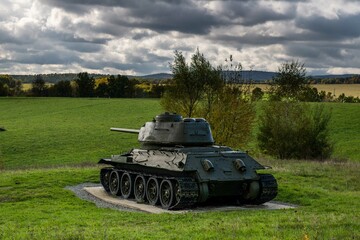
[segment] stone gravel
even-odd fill
[[[64,188],[71,191],[75,193],[75,195],[81,199],[94,203],[97,207],[102,208],[108,208],[121,211],[134,212],[143,212],[143,211],[131,208],[125,207],[121,205],[110,203],[92,195],[83,189],[86,187],[101,187],[101,184],[89,183],[84,183],[74,186],[68,186]],[[281,202],[272,201],[261,205],[252,205],[238,206],[234,209],[235,206],[206,206],[198,207],[195,209],[189,209],[186,211],[199,212],[217,210],[238,210],[243,209],[241,210],[248,209],[266,209],[270,210],[275,209],[280,209],[295,208],[298,206],[290,204]],[[229,207],[229,209],[226,208]]]
[[[81,199],[91,202],[96,204],[97,207],[102,208],[108,208],[117,210],[121,211],[136,212],[141,212],[138,210],[128,208],[118,205],[109,203],[102,200],[96,197],[95,197],[84,190],[84,187],[100,187],[101,185],[102,184],[88,183],[83,183],[75,186],[68,186],[64,188],[71,191],[75,193],[75,195]]]

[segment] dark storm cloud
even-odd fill
[[[330,19],[320,16],[313,16],[305,18],[298,18],[296,21],[296,26],[303,29],[310,31],[314,36],[318,36],[325,40],[333,39],[332,40],[352,38],[356,38],[360,36],[360,29],[359,25],[360,21],[360,14],[354,15],[349,15],[339,14],[338,18]]]
[[[209,32],[212,27],[221,25],[223,21],[204,8],[196,6],[190,2],[174,7],[174,5],[168,2],[152,1],[143,1],[141,5],[135,6],[119,13],[118,9],[114,8],[112,12],[106,12],[102,18],[105,22],[113,24],[115,26],[123,26],[133,28],[141,28],[159,32],[174,31],[195,34],[205,34]]]
[[[352,67],[357,68],[360,64],[360,59],[356,56],[360,56],[360,49],[356,45],[352,44],[337,44],[330,42],[322,42],[296,42],[287,44],[285,49],[286,53],[290,56],[295,56],[299,58],[304,59],[308,63],[312,63],[313,66],[317,62],[322,65],[326,65],[330,63],[328,62],[334,63],[338,66],[346,67]]]
[[[221,10],[222,14],[227,17],[231,21],[235,21],[235,22],[245,26],[252,26],[265,23],[271,21],[290,20],[295,18],[296,14],[296,5],[289,5],[284,12],[275,11],[275,10],[269,7],[262,5],[260,1],[225,1],[222,5]]]
[[[60,0],[62,1],[56,0],[39,0],[42,2],[47,5],[48,5],[64,9],[65,10],[74,13],[82,14],[83,13],[88,12],[92,9],[99,7],[118,7],[126,9],[132,9],[141,8],[145,5],[150,5],[148,4],[154,5],[163,3],[168,4],[175,5],[186,4],[191,2],[191,0]]]
[[[283,36],[279,36],[263,35],[256,33],[250,33],[252,32],[241,35],[233,35],[229,36],[229,35],[216,36],[215,40],[220,41],[226,43],[231,43],[231,45],[236,47],[239,49],[246,45],[259,46],[267,46],[275,44],[280,44],[285,42],[288,41],[287,37]]]

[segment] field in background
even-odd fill
[[[330,92],[337,97],[342,93],[343,93],[347,96],[360,97],[360,84],[315,84],[310,86],[316,87],[319,91],[325,91],[326,93]],[[263,90],[265,91],[269,88],[269,84],[254,84],[254,87],[259,87]],[[31,83],[25,83],[23,84],[23,88],[22,90],[26,91],[31,89],[32,85]],[[48,84],[49,87],[52,84]]]
[[[326,93],[330,92],[337,97],[341,94],[343,93],[347,96],[360,97],[360,84],[313,84],[312,87],[316,87],[320,93],[320,91],[325,91]],[[263,91],[267,91],[270,85],[266,84],[254,84],[254,87],[258,87],[262,89]]]
[[[112,132],[108,131],[110,127],[140,128],[147,121],[152,120],[154,116],[162,112],[159,101],[155,99],[90,99],[68,98],[0,98],[0,125],[8,130],[0,133],[0,167],[7,168],[20,168],[87,163],[95,163],[101,158],[128,150],[137,145],[137,135]],[[333,116],[330,127],[330,134],[335,146],[333,157],[337,159],[347,159],[360,162],[360,153],[358,149],[360,142],[360,113],[358,104],[332,103],[319,103],[331,108]],[[253,154],[257,154],[256,143],[254,138],[247,149]]]
[[[144,99],[89,99],[67,98],[0,98],[0,125],[8,130],[0,133],[0,170],[0,192],[0,239],[360,239],[360,182],[359,174],[360,161],[358,148],[360,141],[358,104],[326,103],[326,106],[333,109],[333,119],[331,123],[331,135],[336,144],[336,154],[352,161],[334,161],[326,162],[259,159],[260,163],[274,167],[265,171],[274,174],[279,184],[279,194],[275,200],[299,205],[297,209],[279,210],[260,210],[175,214],[152,214],[133,212],[124,212],[103,208],[99,208],[92,203],[80,199],[65,187],[87,182],[99,183],[99,167],[95,166],[99,158],[122,152],[136,146],[136,135],[109,132],[109,127],[139,128],[146,121],[150,120],[161,111],[158,100]]]

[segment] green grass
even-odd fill
[[[2,162],[5,168],[34,167],[72,164],[81,163],[96,163],[98,159],[130,149],[137,145],[137,135],[110,132],[110,127],[140,128],[144,122],[150,120],[161,111],[157,100],[145,99],[83,99],[61,98],[0,98],[0,126],[4,126],[8,130],[0,134],[0,163]]]
[[[336,159],[351,159],[349,160],[360,162],[360,105],[358,104],[329,103],[326,105],[331,109],[332,113],[332,118],[329,126],[331,139],[334,144],[334,152],[332,157]]]
[[[152,214],[129,212],[124,212],[96,207],[93,203],[81,200],[64,187],[86,182],[98,182],[98,175],[99,169],[95,167],[65,167],[49,169],[6,171],[0,173],[0,239],[159,239],[304,239],[306,235],[311,239],[360,239],[360,196],[359,192],[360,184],[358,173],[359,163],[327,163],[295,161],[266,161],[266,163],[274,166],[272,173],[277,177],[279,184],[279,195],[276,200],[299,204],[299,208],[286,210],[241,210],[237,211],[176,214]]]
[[[0,170],[0,207],[0,239],[174,239],[308,239],[360,239],[360,188],[359,173],[360,161],[359,104],[340,104],[330,103],[325,106],[332,108],[331,137],[335,144],[334,161],[326,162],[300,161],[285,161],[261,159],[260,162],[274,167],[269,172],[275,175],[279,184],[279,195],[275,200],[298,204],[299,208],[286,210],[244,210],[240,211],[153,215],[144,213],[124,212],[96,207],[93,203],[79,199],[65,187],[87,182],[98,182],[99,168],[95,165],[99,158],[125,151],[137,145],[135,135],[110,132],[109,127],[139,128],[146,121],[150,120],[161,111],[158,100],[142,99],[91,99],[53,98],[0,98],[0,125],[8,130],[0,133]],[[338,161],[338,159],[348,159],[352,161]]]
[[[78,164],[94,164],[101,158],[128,150],[138,145],[136,135],[118,133],[109,131],[110,127],[140,128],[144,122],[151,120],[154,116],[162,111],[158,100],[148,99],[85,99],[63,98],[0,98],[0,125],[8,130],[0,133],[0,168],[10,169]],[[360,161],[360,112],[358,104],[329,103],[325,105],[332,109],[333,115],[330,126],[331,139],[335,144],[333,158],[343,160]],[[253,140],[249,148],[253,150],[256,144]],[[252,155],[257,153],[251,150]]]

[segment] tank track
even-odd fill
[[[180,209],[189,208],[193,206],[197,201],[199,194],[199,189],[197,184],[193,179],[189,178],[177,178],[175,179],[180,186],[181,190],[181,195],[179,201],[176,201],[176,203],[168,209],[176,210]]]
[[[277,182],[274,176],[270,174],[259,174],[260,176],[260,181],[259,179],[260,187],[260,193],[256,199],[250,201],[249,203],[252,204],[259,205],[272,200],[273,199],[277,196],[277,192],[278,188]]]
[[[199,189],[197,183],[190,177],[177,177],[165,175],[156,175],[148,173],[139,172],[133,171],[128,171],[119,169],[109,168],[102,168],[100,174],[100,181],[106,192],[110,194],[109,182],[109,178],[110,172],[114,170],[120,173],[126,172],[130,174],[134,180],[137,175],[141,175],[148,179],[151,178],[156,178],[159,183],[163,180],[168,180],[173,183],[174,195],[174,199],[172,205],[165,208],[167,209],[176,210],[190,208],[196,203],[199,195]],[[128,198],[134,200],[135,200],[133,194]],[[158,201],[157,205],[161,206]]]

